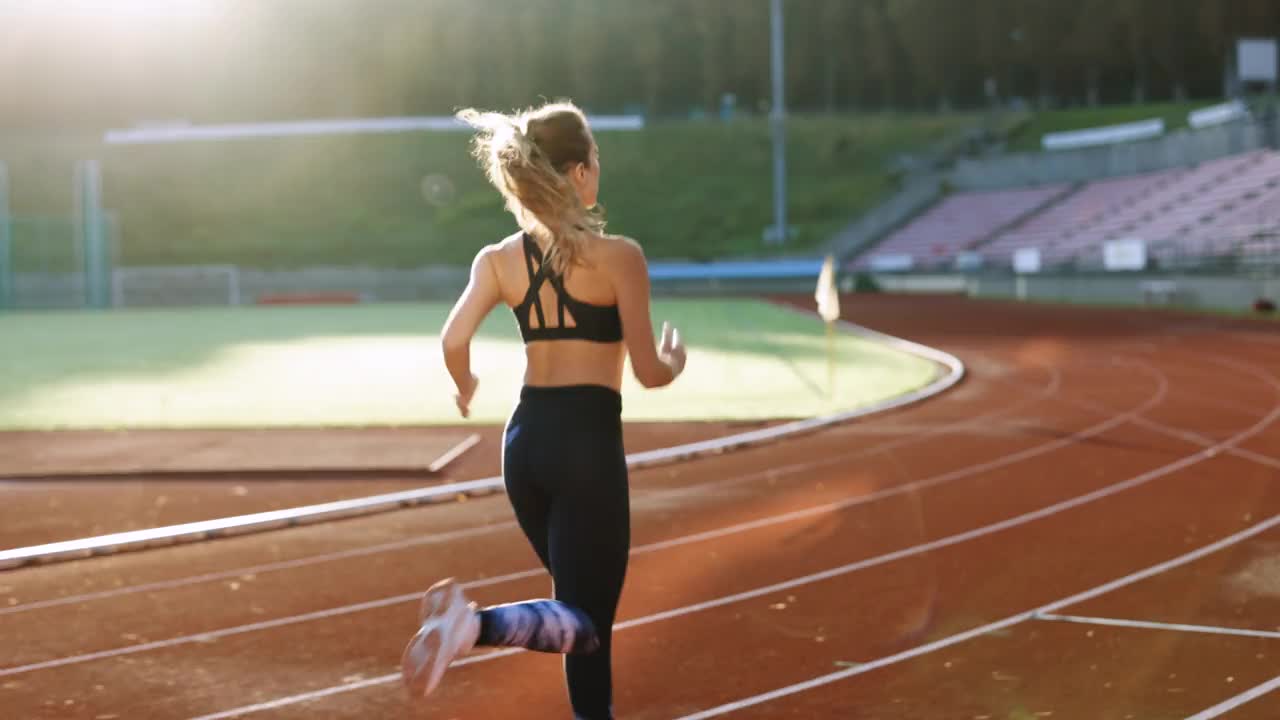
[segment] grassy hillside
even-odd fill
[[[106,205],[116,213],[122,238],[119,260],[126,264],[234,263],[249,267],[280,268],[333,264],[364,264],[395,267],[467,262],[479,246],[508,234],[515,225],[469,155],[465,133],[391,135],[242,140],[233,142],[103,147],[93,137],[0,137],[0,158],[9,164],[15,214],[68,216],[72,203],[72,166],[77,158],[96,157],[103,162]],[[655,258],[708,258],[766,253],[760,233],[772,220],[771,149],[768,126],[764,120],[744,120],[733,124],[679,123],[657,125],[640,132],[602,132],[599,137],[604,171],[601,197],[614,231],[637,237]],[[874,115],[791,119],[789,129],[790,220],[799,233],[793,248],[813,247],[894,189],[885,162],[897,153],[917,149],[973,122],[971,116]],[[18,255],[29,254],[38,233],[19,227]]]

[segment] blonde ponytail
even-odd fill
[[[571,103],[555,103],[512,116],[469,109],[458,112],[457,117],[477,130],[472,153],[482,165],[489,180],[503,196],[507,207],[524,229],[547,243],[546,260],[555,272],[563,274],[571,267],[582,263],[586,245],[591,238],[603,232],[605,223],[599,210],[585,207],[566,174],[577,163],[591,163],[591,151],[594,144],[583,113]]]

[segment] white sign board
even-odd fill
[[[1041,257],[1040,248],[1020,248],[1015,251],[1013,255],[1013,268],[1016,273],[1023,274],[1039,273],[1041,270]]]
[[[870,268],[874,271],[883,272],[908,271],[912,269],[914,265],[914,261],[912,256],[908,254],[881,254],[872,256],[869,260]]]
[[[1110,241],[1103,244],[1103,256],[1104,268],[1109,271],[1126,271],[1145,270],[1147,263],[1146,243],[1142,240],[1132,238]]]
[[[1247,38],[1238,40],[1237,49],[1237,60],[1238,74],[1241,81],[1250,82],[1265,82],[1272,83],[1277,81],[1277,75],[1280,65],[1278,65],[1277,40],[1270,38]]]
[[[984,256],[979,253],[970,251],[963,251],[958,253],[955,258],[954,265],[955,269],[962,271],[980,270],[984,265]]]

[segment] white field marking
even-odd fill
[[[308,693],[304,700],[293,700],[291,696],[286,703],[280,700],[264,702],[227,711],[201,716],[194,720],[219,720],[259,712],[302,702],[311,701],[329,696],[395,682],[402,678],[398,672],[364,679],[346,684],[324,688]],[[471,656],[453,661],[449,666],[453,668],[488,661],[524,652],[524,648],[507,648]]]
[[[351,518],[451,498],[459,494],[484,494],[503,491],[504,487],[501,476],[319,504],[92,537],[0,551],[0,571],[36,563],[72,560],[181,543],[197,542],[227,536],[281,529],[298,524]],[[961,381],[965,375],[965,367],[959,359],[942,351],[881,333],[841,320],[836,323],[851,334],[872,338],[883,345],[930,360],[945,368],[946,372],[921,388],[861,408],[692,443],[631,454],[626,457],[628,468],[634,470],[720,454],[746,447],[758,446],[817,431],[831,426],[913,404],[937,395]]]
[[[504,521],[470,528],[378,544],[349,550],[312,555],[296,559],[235,568],[222,571],[36,601],[0,608],[0,616],[159,590],[175,589],[198,584],[309,566],[322,563],[366,556],[493,533],[518,527],[514,521]],[[1048,367],[1049,382],[1034,394],[1006,407],[928,428],[906,437],[847,452],[824,456],[818,460],[789,464],[734,477],[661,490],[644,491],[642,498],[632,504],[675,497],[716,487],[743,484],[765,477],[778,477],[818,469],[843,462],[851,458],[872,454],[907,445],[984,420],[1015,412],[1032,403],[1058,394],[1062,383],[1062,373],[1058,367]]]
[[[207,642],[238,635],[379,608],[420,600],[423,592],[414,592],[350,605],[227,628],[191,635],[144,643],[118,648],[0,669],[0,677],[15,675],[173,647],[194,643]],[[542,576],[546,571],[540,568],[460,583],[463,588],[476,588]]]
[[[314,701],[329,696],[394,682],[401,678],[397,672],[384,675],[246,706],[197,717],[190,720],[222,720],[301,703]],[[1031,619],[1045,619],[1056,617],[1039,611],[1031,611],[891,656],[867,663],[835,675],[849,677],[933,651]],[[1276,516],[1265,522],[1189,554],[1195,557],[1183,556],[1144,571],[1148,573],[1157,568],[1167,570],[1248,538],[1280,524],[1280,516]],[[463,666],[524,652],[520,649],[506,649],[486,654],[468,657],[454,662],[451,666]],[[647,624],[674,616],[670,613],[660,613],[615,625],[615,631]],[[737,707],[722,706],[702,713],[686,716],[679,720],[698,720],[749,706],[742,705]],[[1109,590],[1119,589],[1121,581],[1135,582],[1139,579],[1128,576],[1105,586]],[[1089,598],[1074,596],[1065,605]],[[772,695],[759,702],[782,696]],[[1050,606],[1060,607],[1061,601]]]
[[[433,461],[428,468],[428,472],[434,474],[439,473],[455,460],[463,454],[467,452],[481,441],[481,435],[473,433],[461,441],[452,448]]]
[[[1170,426],[1144,418],[1136,418],[1134,423],[1152,430],[1204,447],[1211,447],[1215,441],[1211,438],[1197,433]],[[1271,468],[1280,469],[1280,460],[1246,449],[1233,447],[1225,449],[1224,453],[1243,459],[1249,460]]]
[[[25,603],[0,609],[1,616],[139,593],[178,588],[250,575],[258,575],[322,563],[372,555],[420,546],[465,539],[519,527],[515,521],[505,521],[438,533],[341,551],[313,555],[291,560],[244,566],[223,571],[187,576],[170,580],[152,582]]]
[[[1016,412],[1033,403],[1058,395],[1062,384],[1061,370],[1057,368],[1048,368],[1051,380],[1033,396],[1026,397],[1006,407],[930,427],[906,436],[850,451],[822,455],[820,459],[782,465],[747,474],[660,490],[632,489],[642,500],[662,500],[689,494],[702,493],[709,489],[730,487],[754,481],[763,477],[777,477],[820,469],[844,463],[850,459],[878,454],[901,447],[911,445],[933,436],[958,431],[976,423]]]
[[[1280,689],[1280,675],[1270,680],[1188,718],[1186,720],[1209,720],[1216,718],[1275,690]]]
[[[1216,442],[1213,438],[1191,431],[1157,422],[1144,417],[1134,417],[1133,422],[1137,425],[1203,447],[1213,446]],[[1280,469],[1280,460],[1243,448],[1229,447],[1224,452],[1240,458],[1250,460],[1269,467]],[[1059,402],[1106,415],[1114,414],[1114,410],[1106,405],[1085,399],[1066,396],[1055,397]],[[1162,372],[1147,363],[1139,361],[1129,361],[1134,365],[1149,371],[1154,374]],[[1008,383],[1017,386],[1021,383],[1008,381]]]
[[[813,574],[696,604],[618,623],[614,630],[623,630],[767,595],[958,544],[1018,526],[1137,487],[1159,477],[1196,464],[1214,456],[1206,450],[1105,488],[999,522],[930,542]],[[1263,532],[1280,523],[1278,515],[1250,528],[1181,556],[1092,589],[1002,620],[848,670],[822,677],[680,719],[691,720],[719,715],[892,664],[1030,619],[1038,613],[1056,610],[1106,593],[1189,562]],[[393,682],[399,678],[399,674],[389,674],[355,685],[336,686],[197,717],[192,720],[219,720],[304,702],[356,689]],[[1242,442],[1280,418],[1280,405],[1276,405],[1266,417],[1222,444]],[[487,661],[490,656],[468,658],[468,663]]]
[[[1081,593],[978,627],[923,645],[846,669],[678,718],[678,720],[706,720],[849,678],[946,648],[1033,619],[1036,615],[1049,612],[1094,598],[1194,561],[1271,529],[1280,525],[1280,515],[1275,515],[1267,520],[1201,548]],[[1204,714],[1204,719],[1217,716]]]
[[[487,478],[361,498],[336,501],[318,504],[111,534],[0,551],[0,571],[37,563],[84,558],[134,549],[168,545],[250,532],[289,527],[299,523],[352,517],[381,509],[404,506],[466,494],[495,492],[494,478]]]
[[[700,720],[719,716],[835,682],[951,646],[980,635],[1023,622],[1043,613],[1050,613],[1112,591],[1193,561],[1270,529],[1280,523],[1280,514],[1252,527],[1194,551],[1076,595],[906,651],[851,668],[773,690],[682,717],[677,720]],[[1222,449],[1244,441],[1260,432],[1280,416],[1280,404],[1276,404],[1267,415],[1249,428],[1227,440],[1154,472],[1167,472],[1175,466],[1185,467],[1214,456]],[[1260,372],[1253,365],[1219,359],[1214,362],[1241,369],[1262,379],[1274,390],[1280,390],[1280,384],[1272,375]],[[1102,490],[1108,494],[1119,485]],[[1067,503],[1090,497],[1086,495]]]
[[[1035,615],[1036,620],[1128,628],[1141,629],[1162,630],[1182,632],[1275,639],[1280,639],[1280,632],[1252,630],[1213,626],[1120,619],[1087,616],[1065,615],[1049,613],[1039,613]]]
[[[1007,465],[1076,443],[1121,424],[1162,401],[1168,390],[1167,382],[1161,382],[1154,394],[1139,407],[1083,431],[992,460],[869,494],[799,510],[775,515],[633,548],[630,555],[636,556],[834,512],[886,498],[909,493]],[[0,677],[20,674],[195,643],[370,610],[418,600],[422,593],[414,592],[317,611],[100,651],[51,659],[19,666],[0,668]],[[541,576],[545,570],[537,568],[463,583],[463,587],[478,587]],[[914,554],[929,544],[865,561],[875,564]]]
[[[1138,418],[1136,422],[1155,430],[1180,434],[1182,438],[1202,445],[1207,447],[1216,442],[1214,439],[1191,432],[1161,424],[1144,418]],[[1210,361],[1236,369],[1259,378],[1275,387],[1280,387],[1271,376],[1258,370],[1255,366],[1245,363],[1234,361],[1216,355],[1211,357]],[[1247,459],[1274,468],[1280,468],[1280,460],[1269,456],[1242,448],[1228,447],[1225,452],[1241,458]],[[1103,407],[1103,411],[1110,411]]]

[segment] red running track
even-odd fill
[[[633,554],[616,637],[616,708],[621,718],[1236,718],[1280,717],[1280,572],[1280,346],[1273,327],[1211,318],[929,298],[857,297],[845,301],[850,320],[954,353],[969,366],[965,384],[920,405],[780,444],[633,474]],[[449,673],[440,691],[423,704],[409,704],[395,675],[400,648],[414,629],[414,596],[438,577],[457,576],[485,603],[549,594],[549,583],[513,522],[503,497],[0,574],[0,632],[7,652],[0,668],[0,707],[13,718],[568,718],[558,658],[527,653],[477,654]]]

